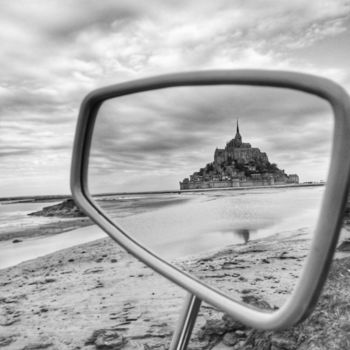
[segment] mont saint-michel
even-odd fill
[[[237,121],[235,137],[227,143],[224,149],[216,148],[213,161],[180,182],[180,190],[195,189],[217,188],[236,187],[261,186],[268,186],[288,184],[299,184],[299,176],[296,174],[286,174],[284,170],[280,170],[276,164],[270,162],[266,153],[261,152],[259,148],[252,147],[250,143],[243,143],[239,128],[238,121]]]

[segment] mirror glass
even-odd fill
[[[327,179],[333,128],[333,113],[328,102],[313,95],[289,89],[226,85],[178,87],[142,92],[105,101],[99,110],[93,135],[88,172],[88,187],[96,205],[133,238],[162,258],[232,298],[266,309],[280,307],[293,290],[308,252]]]

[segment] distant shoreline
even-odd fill
[[[168,190],[150,191],[128,192],[103,193],[93,195],[93,197],[108,196],[114,196],[135,195],[158,194],[177,194],[188,193],[207,192],[230,191],[248,190],[270,188],[281,188],[304,187],[312,187],[325,186],[327,183],[303,183],[301,184],[289,184],[281,185],[259,186],[235,187],[213,188],[200,189],[178,190]]]
[[[34,196],[24,196],[4,197],[0,198],[0,203],[3,202],[11,202],[9,203],[4,203],[7,204],[28,203],[43,202],[49,202],[57,200],[62,200],[72,198],[72,196],[70,195],[42,195],[38,196],[32,195]]]
[[[129,192],[104,193],[93,195],[93,197],[108,196],[112,196],[121,195],[119,196],[128,195],[135,195],[158,194],[179,194],[186,193],[209,192],[227,191],[250,190],[256,189],[273,188],[281,188],[304,187],[310,187],[325,186],[327,183],[303,183],[301,184],[289,184],[281,185],[259,186],[235,187],[213,188],[200,189],[178,190],[167,190],[151,191]]]
[[[142,191],[134,192],[125,192],[105,193],[101,193],[93,195],[93,197],[107,196],[124,195],[135,195],[158,194],[170,194],[193,193],[199,192],[222,191],[227,191],[248,190],[268,188],[278,188],[301,187],[309,187],[324,186],[326,183],[303,183],[301,184],[288,184],[282,185],[260,186],[238,187],[211,188],[203,189],[177,190]],[[7,204],[25,203],[38,202],[48,202],[56,200],[70,199],[73,196],[69,195],[43,195],[37,196],[24,196],[4,197],[0,198],[0,202],[12,202]]]

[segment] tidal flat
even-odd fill
[[[0,346],[5,349],[167,349],[183,303],[186,292],[142,264],[107,237],[68,248],[0,270]],[[310,236],[306,227],[296,230],[288,231],[275,235],[256,237],[220,248],[214,247],[171,259],[176,266],[194,275],[201,280],[214,286],[237,300],[272,312],[281,306],[293,289],[308,251]],[[257,331],[244,326],[206,303],[202,304],[189,349],[342,349],[350,347],[349,325],[350,252],[337,252],[326,287],[314,312],[306,321],[285,331],[277,332]],[[344,226],[341,241],[348,240],[349,226]],[[204,202],[206,207],[215,203],[215,198],[205,198]],[[155,212],[141,211],[142,219]],[[92,225],[78,230],[94,230]],[[62,234],[69,236],[68,232]]]

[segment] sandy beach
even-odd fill
[[[142,264],[120,248],[109,237],[63,250],[15,266],[0,270],[1,289],[0,308],[0,348],[8,349],[167,349],[186,293]],[[176,265],[197,275],[200,279],[212,282],[237,299],[267,309],[274,309],[280,306],[284,299],[292,290],[303,260],[306,255],[307,240],[301,231],[277,241],[274,237],[233,247],[226,250],[176,261]],[[249,330],[205,303],[201,308],[189,349],[258,349],[259,339],[268,339],[269,344],[275,344],[273,349],[304,349],[307,342],[315,341],[316,330],[309,331],[310,339],[298,340],[304,347],[300,347],[295,339],[281,339],[279,333],[264,332],[255,338],[256,331]],[[346,252],[338,254],[343,266],[350,266],[350,258]],[[350,338],[343,332],[339,339]],[[331,329],[342,329],[338,323]],[[343,235],[347,235],[348,231],[344,230]],[[345,282],[349,285],[349,277]],[[338,322],[344,322],[342,317]]]

